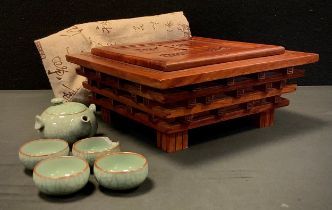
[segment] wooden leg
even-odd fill
[[[111,115],[110,110],[109,110],[105,108],[101,107],[101,112],[102,120],[107,123],[109,123],[107,124],[111,123]]]
[[[161,142],[162,142],[161,138],[162,134],[158,131],[157,132],[157,148],[161,148]]]
[[[157,147],[166,152],[170,153],[183,150],[187,148],[188,148],[188,131],[182,131],[182,132],[167,134],[169,133],[164,133],[157,131]]]
[[[257,127],[262,128],[269,127],[273,125],[274,121],[274,109],[269,110],[264,112],[259,113],[255,120],[256,122]]]

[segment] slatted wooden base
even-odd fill
[[[274,117],[274,110],[280,107],[287,106],[290,102],[280,95],[295,91],[297,85],[291,84],[287,84],[286,80],[303,76],[305,71],[291,68],[289,69],[281,69],[268,72],[264,72],[212,82],[208,82],[169,90],[159,90],[110,76],[102,74],[91,69],[81,68],[78,73],[88,78],[88,82],[84,82],[83,86],[92,92],[91,102],[101,107],[101,112],[102,118],[106,123],[111,123],[111,111],[115,112],[153,128],[157,130],[157,147],[166,152],[175,152],[188,148],[188,130],[202,126],[250,115],[254,116],[255,123],[258,127],[263,128],[273,125]]]
[[[141,67],[141,60],[136,64],[136,59],[142,55],[136,50],[152,50],[157,58],[163,61],[162,54],[158,54],[154,49],[172,51],[175,45],[157,43],[155,48],[146,48],[142,45],[119,46],[123,49],[129,49],[136,53],[135,62],[129,62],[121,56],[115,58],[98,54],[85,53],[66,56],[67,60],[81,66],[76,72],[89,80],[83,83],[84,87],[92,92],[91,102],[101,108],[102,119],[107,122],[111,122],[111,112],[115,112],[152,128],[157,132],[156,146],[165,152],[174,152],[188,148],[188,130],[236,118],[252,115],[256,125],[261,128],[273,125],[275,109],[288,105],[289,101],[281,96],[296,90],[296,84],[287,84],[287,80],[304,76],[304,71],[293,67],[318,61],[318,54],[289,51],[280,52],[271,56],[263,55],[250,59],[246,58],[230,62],[215,63],[218,60],[213,60],[217,54],[221,56],[226,55],[224,51],[230,48],[206,48],[206,42],[200,45],[207,53],[213,53],[212,57],[208,56],[204,62],[212,59],[214,63],[201,63],[197,56],[206,56],[199,51],[197,55],[181,57],[182,54],[167,54],[175,57],[165,59],[170,63],[159,63],[148,54],[148,62],[143,61],[149,66]],[[182,64],[181,70],[175,69],[167,69],[172,71],[160,71],[151,67],[151,61],[157,65],[162,64],[166,69],[171,66]],[[177,45],[181,52],[186,48],[186,52],[191,53],[198,49],[196,45]],[[242,46],[261,46],[237,42],[237,47]],[[196,64],[187,66],[186,58],[190,60]],[[108,53],[115,49],[111,47],[106,49]],[[210,44],[214,45],[215,41],[209,40]],[[129,61],[133,58],[129,56]]]

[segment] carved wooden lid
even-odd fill
[[[195,67],[208,65],[227,62],[247,59],[274,55],[283,54],[285,50],[284,47],[280,46],[231,41],[198,37],[191,37],[193,38],[179,40],[160,42],[156,42],[136,44],[121,45],[93,48],[91,51],[92,54],[103,57],[115,60],[146,67],[163,71],[172,71]]]

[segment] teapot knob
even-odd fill
[[[51,101],[52,104],[55,105],[63,104],[64,103],[64,99],[62,98],[53,98]]]

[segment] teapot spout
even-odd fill
[[[35,120],[35,128],[36,130],[40,130],[44,128],[44,123],[42,119],[39,115],[36,115]]]
[[[85,115],[84,114],[81,118],[81,127],[87,134],[90,133],[91,133],[92,125],[91,126],[91,121],[89,117]]]
[[[90,118],[87,116],[83,115],[81,118],[81,122],[84,124],[89,123],[90,122]]]

